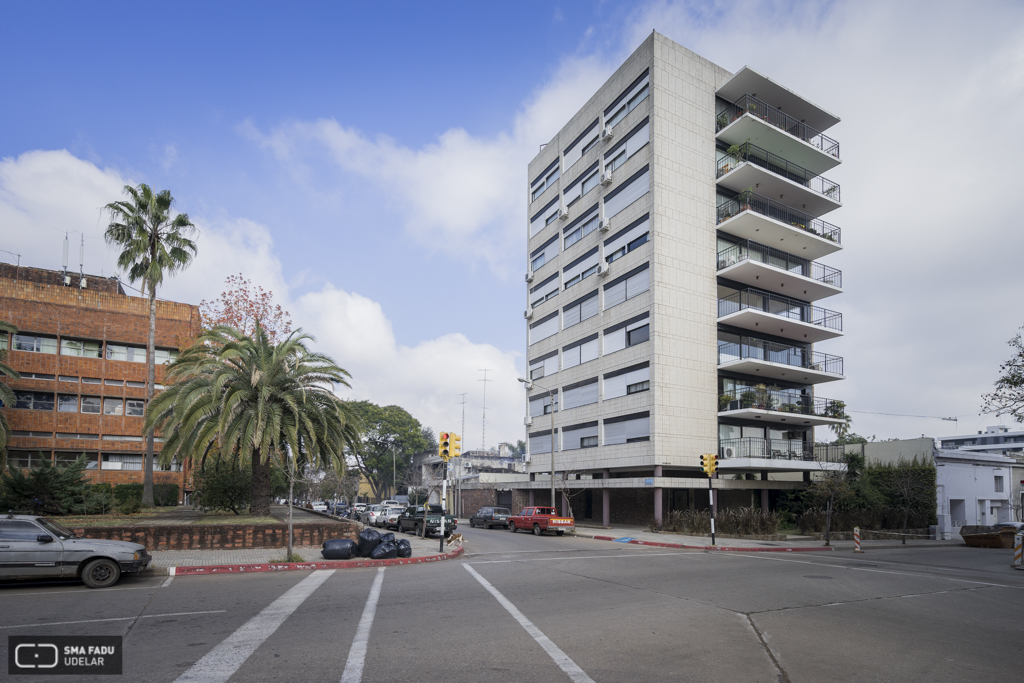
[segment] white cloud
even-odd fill
[[[397,344],[391,324],[380,304],[361,295],[340,290],[327,283],[319,291],[295,292],[282,272],[269,228],[247,219],[211,220],[190,216],[199,227],[198,256],[188,269],[167,280],[160,297],[193,303],[218,296],[227,275],[239,272],[275,294],[275,298],[291,312],[294,323],[317,338],[317,349],[327,353],[352,374],[352,389],[338,392],[343,396],[402,406],[435,431],[460,429],[461,410],[456,404],[456,392],[475,383],[478,368],[491,368],[488,396],[490,425],[488,443],[522,438],[523,391],[516,379],[516,354],[485,344],[472,343],[461,334],[452,334],[410,346]],[[116,253],[101,240],[105,217],[100,208],[120,196],[124,185],[134,182],[112,169],[101,169],[64,151],[35,151],[0,161],[0,224],[5,226],[1,248],[20,253],[22,265],[58,269],[64,230],[79,231],[88,236],[86,273],[112,275]],[[479,448],[478,411],[471,416],[464,448]]]

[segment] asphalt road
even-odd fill
[[[123,635],[125,646],[124,681],[382,681],[726,681],[763,682],[1016,680],[1024,651],[1024,572],[1009,569],[1009,551],[961,548],[926,548],[849,553],[713,553],[650,548],[581,539],[463,528],[467,551],[462,560],[378,569],[194,577],[126,579],[112,589],[90,590],[77,583],[0,585],[0,631],[7,635]],[[84,680],[36,676],[32,680]],[[0,639],[6,660],[7,641]]]

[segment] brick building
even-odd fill
[[[73,460],[85,452],[89,459],[87,476],[94,482],[115,484],[141,482],[145,442],[142,425],[146,399],[146,348],[149,322],[147,298],[127,295],[118,280],[95,276],[0,264],[0,320],[14,324],[20,331],[15,335],[0,334],[0,348],[8,349],[8,364],[23,376],[11,383],[17,397],[17,405],[2,408],[12,428],[7,460],[8,467],[31,467],[44,457],[58,464]],[[164,366],[199,329],[199,311],[195,305],[157,300],[156,343],[156,391],[162,389]],[[154,482],[178,484],[180,496],[188,489],[189,462],[165,466],[155,465]],[[157,453],[162,446],[159,438],[155,445]]]

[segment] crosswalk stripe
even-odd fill
[[[367,650],[368,641],[377,605],[381,591],[385,567],[380,567],[375,578],[355,635],[340,683],[360,683]]]
[[[223,683],[228,680],[268,637],[273,634],[292,613],[333,574],[335,570],[317,570],[305,578],[244,624],[176,679],[176,683]]]

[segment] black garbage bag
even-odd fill
[[[380,544],[387,543],[396,543],[396,538],[394,533],[390,532],[387,532],[380,535]]]
[[[405,539],[397,541],[397,556],[400,558],[412,558],[412,552],[411,543]]]
[[[335,560],[347,560],[352,558],[357,553],[357,546],[356,542],[350,539],[334,539],[323,542],[322,555],[324,559]]]
[[[395,559],[398,555],[398,546],[394,543],[382,543],[376,547],[371,556],[371,559],[377,560],[390,559]]]
[[[371,528],[366,528],[361,531],[358,538],[358,555],[365,558],[370,556],[380,543],[380,536],[379,532]]]

